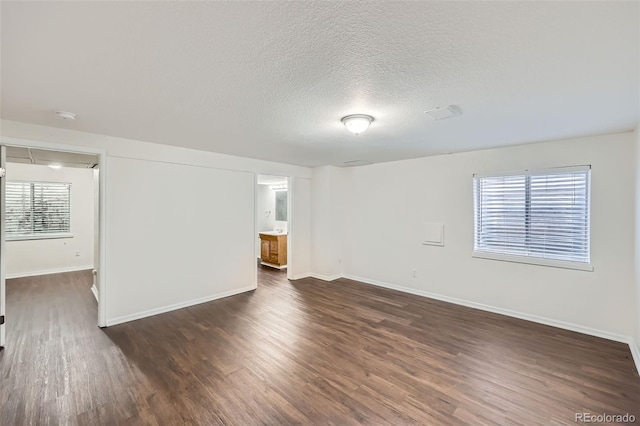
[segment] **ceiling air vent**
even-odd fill
[[[435,108],[424,112],[434,120],[440,120],[449,118],[457,116],[461,114],[460,110],[457,106],[453,105],[448,106]]]
[[[353,167],[369,165],[373,164],[373,163],[368,161],[362,160],[350,160],[352,161],[347,161],[343,163],[343,167]]]

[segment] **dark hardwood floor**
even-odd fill
[[[97,305],[90,290],[90,271],[11,280],[7,284],[7,348],[0,352],[0,425],[44,424],[271,425],[294,424],[493,424],[520,425],[573,424],[576,412],[633,414],[640,419],[640,382],[627,345],[345,280],[328,283],[311,278],[289,283],[284,272],[260,268],[260,288],[252,292],[104,329],[96,328]]]

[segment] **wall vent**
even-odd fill
[[[369,165],[373,164],[373,163],[368,161],[362,160],[350,160],[352,161],[347,161],[343,163],[343,167],[353,167]]]

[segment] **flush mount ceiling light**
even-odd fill
[[[52,169],[60,169],[62,166],[59,164],[51,163],[53,164],[49,164],[48,167]]]
[[[56,111],[56,115],[60,118],[64,120],[71,121],[75,120],[76,116],[76,114],[71,112],[63,111]]]
[[[349,115],[342,118],[341,121],[345,126],[347,130],[357,135],[367,130],[370,125],[374,120],[372,116],[361,114],[352,114],[354,115]]]

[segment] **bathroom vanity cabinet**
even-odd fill
[[[287,235],[282,233],[270,232],[263,232],[259,233],[261,244],[261,264],[267,266],[279,269],[283,269],[287,267]]]

